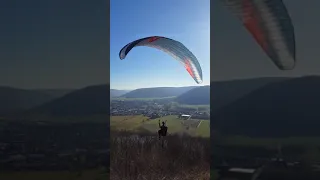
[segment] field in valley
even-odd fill
[[[182,133],[188,134],[192,136],[210,137],[210,121],[206,120],[192,119],[188,120],[184,120],[180,119],[176,116],[172,115],[159,118],[155,119],[150,119],[147,117],[140,115],[135,116],[111,116],[110,122],[111,130],[124,130],[136,132],[144,132],[157,133],[158,129],[159,129],[158,124],[159,120],[162,121],[166,121],[168,128],[168,133],[171,134],[184,134]]]

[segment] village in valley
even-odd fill
[[[210,113],[209,106],[205,107],[189,106],[185,106],[179,105],[175,103],[158,100],[145,101],[143,100],[114,100],[111,101],[110,110],[111,116],[122,116],[143,115],[151,118],[152,119],[170,115],[174,115],[178,116],[183,119],[188,120],[192,117],[192,119],[197,119],[210,120]]]
[[[80,123],[72,124],[45,122],[7,122],[1,121],[2,127],[0,130],[0,171],[4,171],[8,172],[15,171],[49,171],[62,171],[64,170],[80,172],[86,169],[93,169],[103,167],[108,167],[109,161],[108,127],[100,124]]]
[[[198,128],[204,120],[206,124],[209,123],[210,115],[209,106],[194,106],[180,105],[176,103],[168,101],[160,100],[113,100],[110,107],[111,119],[112,123],[112,117],[127,117],[127,118],[136,116],[141,118],[141,124],[142,124],[148,121],[156,120],[160,120],[164,121],[169,119],[170,120],[178,122],[187,130],[191,127]],[[154,129],[158,128],[157,124],[154,124]],[[209,131],[209,125],[207,128]]]

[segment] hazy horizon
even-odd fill
[[[319,76],[320,78],[320,74],[318,75],[311,74],[309,75],[304,75],[298,76],[300,75],[294,76],[265,76],[255,77],[251,77],[245,78],[247,77],[241,77],[232,79],[222,80],[212,80],[211,83],[214,82],[225,82],[241,80],[259,79],[262,78],[297,78],[313,76]],[[167,86],[155,86],[153,87],[142,87],[136,89],[153,88],[162,88]],[[119,90],[137,90],[135,89],[120,89],[112,88],[110,85],[110,89]],[[168,86],[171,87],[191,87],[189,86]],[[196,87],[206,86],[210,86],[210,84],[207,85],[195,86]]]
[[[97,84],[85,85],[80,87],[68,88],[62,88],[56,87],[58,88],[53,87],[49,88],[40,88],[42,87],[36,88],[38,87],[26,88],[17,87],[13,86],[3,85],[0,84],[0,87],[6,87],[18,89],[33,90],[77,90],[92,86],[98,86],[109,85],[110,87],[110,89],[119,90],[131,91],[133,90],[147,88],[154,88],[173,87],[189,87],[193,86],[195,87],[210,86],[210,84],[195,85],[177,86],[152,86],[140,87],[133,89],[119,89],[111,87],[109,83],[105,83],[107,84]],[[251,77],[242,77],[224,80],[212,80],[211,83],[214,82],[224,82],[240,80],[258,79],[261,78],[282,78],[280,77],[287,78],[296,78],[312,76],[319,76],[320,78],[320,73],[319,75],[315,74],[312,74],[308,75],[304,75],[298,76],[300,75],[294,76],[269,76]]]
[[[63,88],[57,87],[50,87],[46,88],[38,87],[27,88],[12,86],[4,85],[0,84],[0,87],[6,87],[18,89],[33,90],[77,90],[92,86],[98,86],[109,85],[110,87],[110,89],[119,90],[131,91],[133,90],[147,88],[154,88],[173,87],[189,87],[193,86],[195,87],[210,86],[210,84],[193,85],[179,86],[152,86],[140,87],[132,89],[119,89],[111,87],[112,86],[108,83],[103,84],[99,83],[100,84],[92,84],[84,85],[79,87],[67,88],[61,87]],[[231,79],[221,80],[222,79],[213,80],[210,82],[224,82],[240,80],[258,79],[261,78],[296,78],[312,76],[319,76],[320,78],[320,74],[310,74],[308,75],[287,76],[269,76],[249,77],[240,77]]]

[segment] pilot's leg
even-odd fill
[[[158,130],[158,137],[160,141],[161,135],[161,130]]]

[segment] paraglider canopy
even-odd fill
[[[120,50],[119,55],[119,56],[121,60],[125,59],[127,55],[134,47],[141,46],[145,46],[155,48],[163,51],[170,55],[184,65],[185,68],[190,75],[198,84],[202,83],[202,70],[200,65],[197,59],[190,50],[187,49],[182,43],[172,39],[160,36],[150,36],[152,37],[147,37],[139,39],[129,43]]]
[[[245,27],[251,34],[263,50],[280,70],[290,70],[294,69],[296,62],[295,36],[294,32],[294,28],[291,19],[285,6],[282,0],[221,0],[241,21]]]

